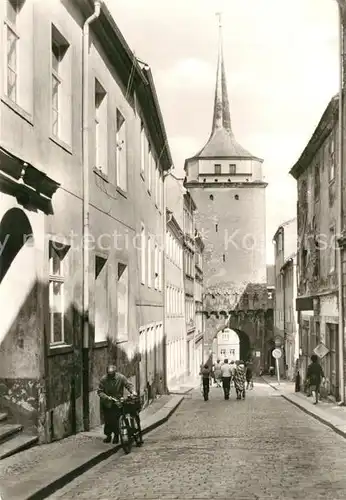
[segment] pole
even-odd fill
[[[337,234],[340,239],[343,228],[343,122],[344,118],[343,107],[343,80],[344,64],[343,60],[344,54],[343,45],[343,5],[339,3],[339,78],[339,111],[338,134],[339,141],[338,148],[338,154],[339,158],[337,171],[338,173],[338,181],[337,185],[338,189],[337,197],[338,201]],[[340,400],[340,404],[345,404],[344,367],[344,319],[343,288],[342,247],[339,245],[337,249],[337,262],[338,284],[338,302],[339,324],[338,344],[339,356],[339,382],[340,386],[339,390]]]
[[[280,384],[280,377],[279,364],[279,360],[280,359],[276,358],[276,365],[277,379],[279,386]]]
[[[101,9],[101,1],[95,0],[94,8],[94,12],[85,22],[83,28],[83,94],[82,98],[83,108],[82,116],[83,122],[82,138],[83,146],[83,332],[82,367],[83,405],[83,416],[84,430],[88,432],[90,423],[89,418],[89,336],[90,332],[89,327],[89,275],[90,271],[89,252],[89,240],[90,236],[89,215],[90,194],[89,189],[89,116],[88,110],[89,104],[89,36],[90,32],[89,27],[92,22],[99,17]]]

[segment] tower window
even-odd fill
[[[239,195],[235,194],[237,195],[234,196],[235,200],[239,200]]]
[[[226,259],[225,258],[225,254],[223,254],[223,261],[224,263]]]
[[[221,173],[221,164],[214,164],[215,173],[216,175],[220,175]]]
[[[203,182],[206,182],[206,178],[205,179],[204,177]]]
[[[229,167],[229,173],[232,175],[236,174],[236,164],[230,164]]]
[[[214,200],[214,196],[211,194],[209,197],[212,202]]]
[[[215,179],[215,182],[218,182],[218,179]]]
[[[217,233],[218,231],[218,224],[215,224],[215,229]]]

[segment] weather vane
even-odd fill
[[[218,17],[219,23],[219,28],[223,27],[222,26],[222,14],[221,12],[217,12],[216,15]]]

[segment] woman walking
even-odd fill
[[[221,387],[221,381],[222,377],[221,370],[221,364],[219,358],[216,363],[214,369],[214,374],[215,380],[217,387]]]
[[[236,391],[237,396],[237,400],[244,399],[245,399],[245,381],[246,383],[245,369],[244,362],[240,361],[234,373],[234,383]]]
[[[253,389],[253,369],[252,364],[251,362],[247,362],[246,367],[246,381],[247,383],[246,390],[251,389]]]

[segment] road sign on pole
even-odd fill
[[[279,364],[279,360],[282,356],[282,352],[281,349],[277,348],[272,351],[272,355],[275,359],[276,368],[277,378],[278,384],[280,384],[280,375]]]
[[[281,358],[282,357],[282,353],[281,349],[277,348],[272,351],[272,356],[277,360]]]

